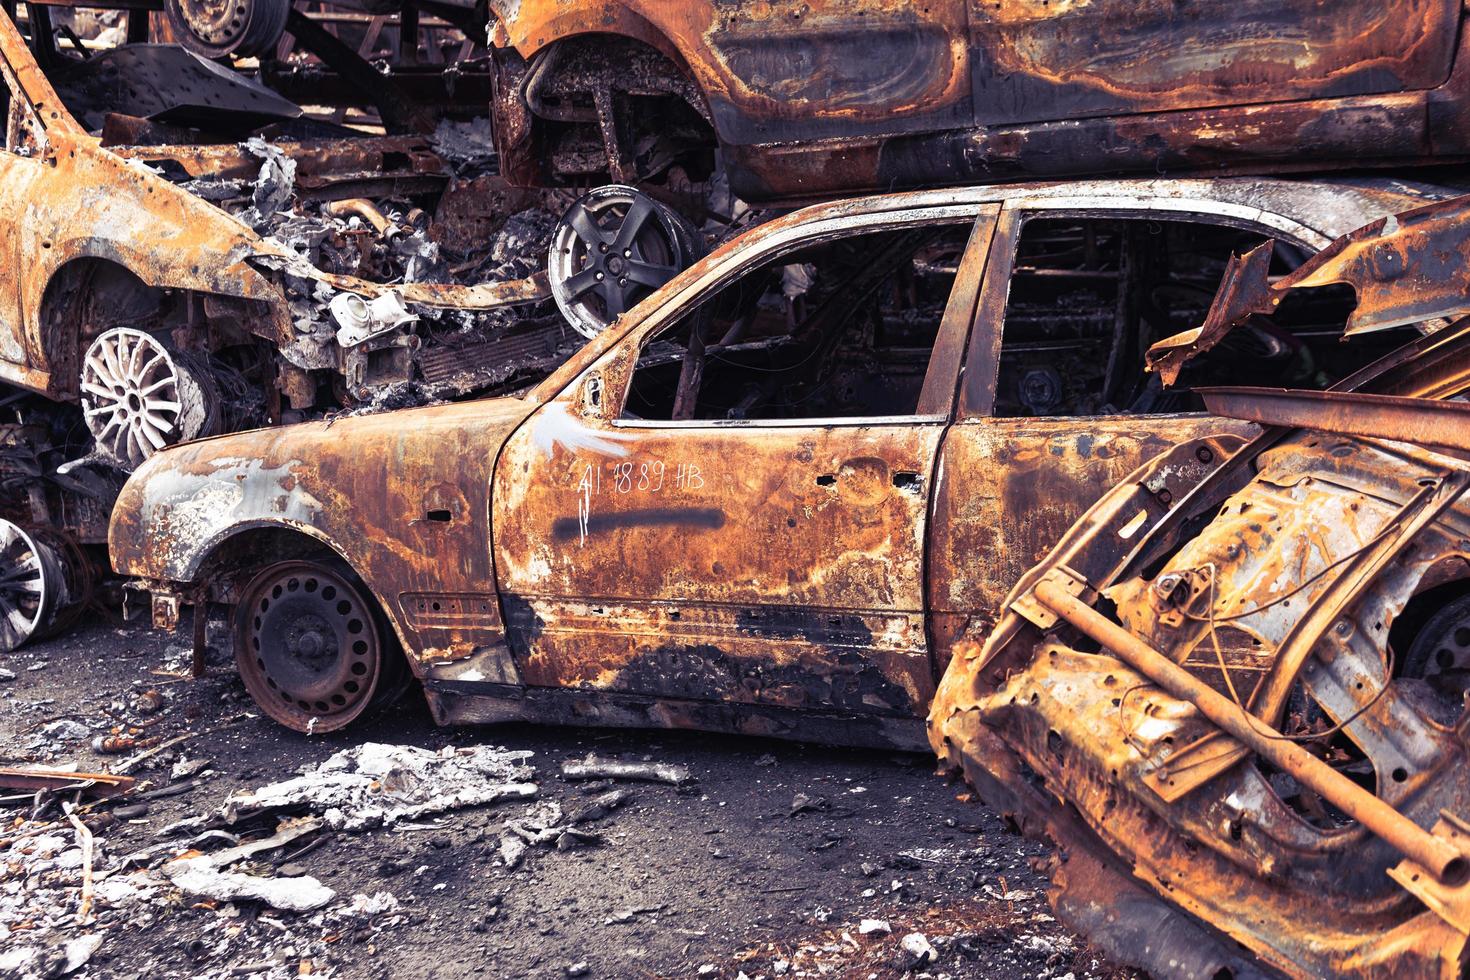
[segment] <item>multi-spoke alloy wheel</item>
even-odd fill
[[[682,270],[697,257],[698,233],[680,216],[630,186],[608,185],[589,192],[570,207],[554,229],[549,260],[550,285],[559,309],[578,332],[592,338],[619,316]]]
[[[1428,619],[1415,638],[1404,661],[1404,675],[1421,678],[1456,705],[1462,704],[1470,690],[1470,596],[1463,596],[1447,604]]]
[[[375,702],[375,693],[395,686],[394,666],[384,647],[384,639],[372,601],[348,572],[311,561],[288,561],[265,568],[246,587],[236,611],[236,661],[245,685],[256,702],[271,718],[299,732],[322,733],[343,728]]]
[[[9,652],[46,631],[52,624],[55,613],[67,605],[70,599],[62,558],[52,546],[8,520],[0,519],[0,652]]]
[[[125,469],[132,470],[160,448],[209,434],[215,420],[213,389],[205,372],[194,369],[185,358],[168,350],[152,335],[130,328],[116,328],[99,335],[84,355],[81,380],[81,400],[84,418],[99,447],[116,459]]]

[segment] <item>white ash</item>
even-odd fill
[[[269,809],[304,808],[321,814],[333,829],[359,831],[510,798],[530,798],[537,793],[533,769],[524,762],[535,753],[488,746],[438,752],[411,746],[366,743],[337,753],[299,777],[265,786],[228,801],[223,812],[228,821],[241,812]]]

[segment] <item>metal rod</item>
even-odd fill
[[[207,630],[208,613],[206,601],[201,597],[193,606],[193,641],[191,667],[192,677],[196,679],[204,677],[206,672]]]
[[[1468,868],[1465,856],[1448,842],[1428,832],[1380,799],[1244,710],[1181,667],[1050,580],[1042,580],[1034,591],[1037,600],[1174,696],[1194,704],[1204,717],[1239,740],[1253,751],[1312,790],[1412,860],[1420,864],[1441,881],[1460,878]]]

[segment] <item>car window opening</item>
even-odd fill
[[[856,235],[802,249],[755,268],[685,315],[645,345],[626,399],[623,418],[654,420],[723,420],[913,416],[972,223],[964,223]]]
[[[1292,294],[1270,317],[1259,317],[1227,335],[1216,348],[1190,362],[1173,389],[1163,389],[1157,376],[1144,371],[1144,353],[1153,342],[1202,324],[1231,254],[1241,254],[1265,240],[1261,234],[1204,222],[1145,219],[1034,218],[1025,223],[1016,252],[1004,322],[994,413],[998,417],[1085,416],[1203,411],[1203,404],[1192,388],[1251,379],[1252,384],[1321,390],[1401,345],[1416,334],[1411,326],[1343,341],[1343,328],[1355,300],[1350,286],[1338,285]],[[1307,259],[1308,251],[1278,240],[1271,275],[1285,275]]]

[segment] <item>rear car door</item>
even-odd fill
[[[1447,80],[1452,65],[1461,9],[1459,0],[1130,0],[1071,2],[968,0],[975,121],[982,126],[1404,92],[1432,88]]]
[[[1239,330],[1188,367],[1175,389],[1166,390],[1143,367],[1143,354],[1153,342],[1201,323],[1229,257],[1276,237],[1276,272],[1285,272],[1327,243],[1324,236],[1279,216],[1211,202],[1080,198],[1012,202],[1002,214],[992,246],[963,379],[956,422],[946,436],[934,501],[929,578],[938,660],[947,664],[949,645],[960,634],[985,636],[1013,584],[1042,558],[1091,503],[1145,461],[1179,442],[1216,434],[1249,434],[1252,425],[1209,417],[1191,386],[1230,383],[1321,389],[1404,342],[1412,327],[1361,345],[1339,343],[1352,291],[1332,287]]]
[[[681,25],[708,47],[705,89],[721,140],[738,145],[851,136],[891,135],[963,128],[971,124],[970,73],[966,44],[966,0],[934,0],[921,4],[874,3],[870,0],[834,0],[817,4],[796,0],[768,3],[704,4],[672,5],[684,13]]]
[[[935,677],[926,638],[923,580],[929,494],[997,208],[971,204],[815,223],[800,241],[763,253],[755,249],[737,274],[684,309],[654,316],[535,416],[509,441],[497,469],[494,518],[497,570],[512,651],[528,685],[597,690],[607,698],[657,698],[658,723],[871,744],[903,740],[886,730],[896,724],[916,740]]]

